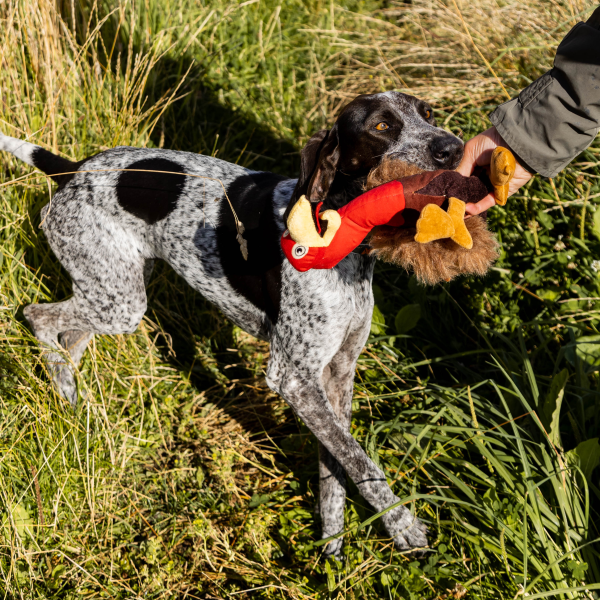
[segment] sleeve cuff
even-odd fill
[[[528,148],[522,147],[517,136],[513,136],[512,132],[503,123],[503,116],[500,110],[502,108],[507,104],[518,102],[518,99],[514,99],[502,105],[489,115],[490,120],[511,151],[517,161],[524,169],[532,174],[540,173],[540,171],[532,166],[530,162],[526,161],[523,157],[523,153],[528,154]]]

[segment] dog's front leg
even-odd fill
[[[346,430],[350,429],[352,409],[353,387],[357,359],[368,338],[371,324],[369,319],[365,319],[361,327],[349,334],[338,352],[323,372],[322,381],[326,392],[327,398],[342,426]],[[319,510],[322,522],[322,537],[326,538],[341,533],[344,527],[344,510],[346,498],[346,472],[323,444],[319,442],[319,465],[320,479]],[[338,538],[328,543],[325,550],[325,554],[340,559],[343,542],[342,538]]]
[[[322,525],[322,537],[327,538],[342,532],[344,528],[344,510],[346,498],[346,474],[343,468],[325,446],[319,441],[319,509]],[[323,379],[328,399],[342,427],[348,431],[350,424],[352,396],[352,375],[350,379],[350,391],[347,384],[348,377],[341,377],[334,363],[325,368]],[[340,561],[343,542],[341,537],[328,543],[325,549],[326,556],[333,556]]]
[[[382,511],[399,501],[388,485],[384,474],[367,455],[336,415],[327,398],[326,392],[318,374],[312,374],[307,370],[300,368],[286,350],[279,347],[279,342],[275,339],[272,343],[272,352],[267,375],[267,383],[286,400],[323,446],[341,466],[356,484],[362,496],[378,511]],[[382,519],[388,533],[394,540],[397,547],[403,550],[427,546],[426,527],[403,506],[399,506],[382,515]]]

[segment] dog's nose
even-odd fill
[[[430,145],[430,149],[433,160],[439,168],[448,169],[453,169],[457,167],[463,155],[464,145],[462,141],[453,136],[435,137]]]

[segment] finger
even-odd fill
[[[468,177],[472,175],[477,165],[477,161],[476,158],[478,150],[475,143],[473,141],[469,141],[465,146],[465,149],[463,157],[459,165],[456,170],[462,175]]]
[[[480,201],[476,203],[470,203],[466,204],[465,210],[467,214],[473,215],[477,215],[487,210],[495,205],[495,199],[493,195],[489,194],[485,198]]]
[[[464,156],[457,170],[460,173],[465,176],[471,176],[476,166],[488,166],[491,160],[491,156],[493,151],[497,145],[496,141],[489,136],[487,131],[482,134],[480,134],[466,143]]]
[[[471,176],[475,168],[475,162],[470,155],[465,154],[460,164],[456,170],[462,175],[466,177]]]

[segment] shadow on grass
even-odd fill
[[[155,102],[177,86],[179,77],[189,72],[180,90],[185,97],[169,106],[152,135],[152,140],[157,146],[206,154],[256,170],[266,170],[291,176],[296,176],[299,169],[299,152],[290,142],[279,138],[250,115],[220,102],[218,92],[206,79],[203,68],[190,58],[175,60],[164,58],[157,67],[158,71],[149,87],[149,103]],[[164,359],[188,373],[198,389],[203,390],[221,380],[225,367],[228,380],[253,378],[257,374],[239,365],[239,356],[227,349],[237,347],[233,325],[209,302],[196,292],[166,264],[158,264],[148,290],[148,315],[153,314],[168,337],[168,343],[160,347]],[[218,368],[211,368],[198,359],[198,346],[218,362]]]
[[[164,57],[157,66],[153,80],[148,87],[148,105],[153,104],[177,87],[186,73],[185,80],[179,89],[178,96],[186,95],[168,107],[151,137],[154,144],[168,148],[196,152],[209,155],[259,171],[270,171],[289,176],[296,176],[300,168],[299,149],[288,140],[283,139],[254,117],[249,111],[241,109],[219,99],[220,89],[207,79],[206,69],[191,57],[172,59]]]

